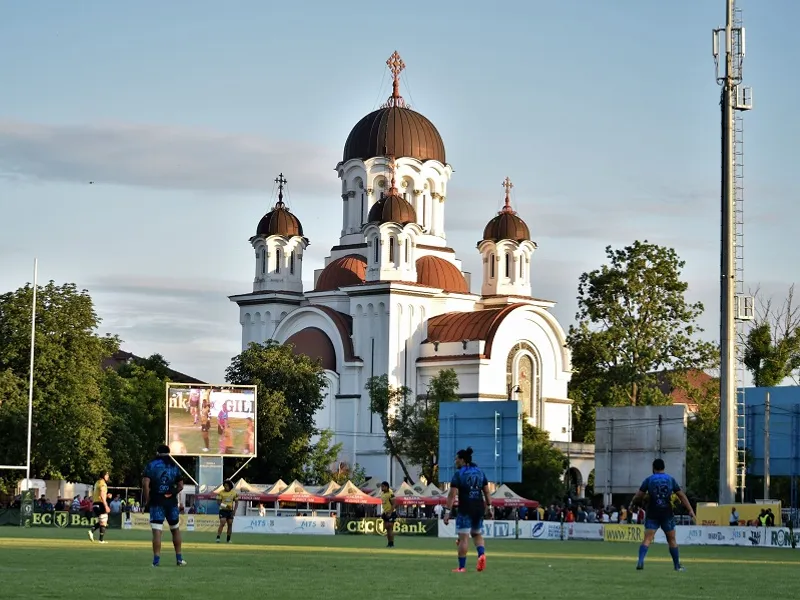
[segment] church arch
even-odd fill
[[[508,389],[512,392],[516,392],[516,396],[512,393],[509,397],[518,399],[522,404],[523,411],[536,427],[544,428],[544,405],[541,390],[542,385],[541,360],[537,351],[530,343],[522,341],[512,346],[507,358],[506,376]]]

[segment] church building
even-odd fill
[[[496,214],[487,214],[484,228],[476,221],[477,250],[483,261],[479,280],[473,288],[471,275],[463,271],[455,250],[447,245],[446,211],[458,209],[458,197],[448,197],[448,184],[452,174],[441,135],[430,120],[406,106],[400,94],[400,73],[405,66],[396,51],[387,62],[394,78],[392,94],[381,108],[367,115],[352,127],[336,170],[341,181],[342,218],[340,242],[332,248],[323,268],[315,271],[313,289],[303,288],[304,251],[309,245],[301,223],[302,211],[291,212],[284,202],[285,178],[278,177],[278,202],[259,222],[252,239],[255,275],[252,292],[229,297],[239,305],[243,345],[273,339],[321,361],[329,384],[324,405],[315,418],[320,429],[331,429],[343,446],[340,461],[363,466],[368,476],[398,484],[403,472],[385,455],[380,417],[370,412],[366,383],[371,376],[387,374],[391,385],[410,388],[411,398],[424,399],[430,379],[443,369],[453,368],[458,376],[462,401],[519,400],[531,423],[548,431],[554,442],[570,442],[571,401],[566,398],[571,364],[563,329],[551,312],[555,302],[533,298],[531,272],[533,256],[538,247],[525,221],[511,206],[509,178],[505,179],[505,206]]]

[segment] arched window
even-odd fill
[[[495,257],[493,253],[491,256],[490,254],[490,278],[494,280],[495,274]]]
[[[375,238],[373,244],[374,242],[374,259],[375,263],[379,263],[379,242],[378,238]]]
[[[392,262],[395,260],[395,241],[393,237],[390,237],[389,242],[389,261]]]
[[[275,273],[280,273],[281,269],[281,263],[282,253],[281,249],[277,248],[276,251],[275,258],[276,256],[275,265]]]
[[[290,255],[290,273],[293,274],[295,273],[295,251],[292,251]]]
[[[535,426],[542,428],[544,424],[544,413],[541,392],[541,365],[538,353],[535,348],[526,342],[519,342],[511,350],[507,359],[507,383],[510,399],[522,402],[522,410]]]
[[[510,254],[506,253],[505,254],[504,256],[505,260],[505,276],[506,278],[510,277],[510,264],[511,260]]]
[[[260,263],[261,261],[261,273],[265,275],[267,263],[266,249],[262,249],[261,253],[261,257]]]

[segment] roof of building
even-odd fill
[[[120,366],[131,362],[144,361],[146,359],[122,350],[119,350],[111,356],[102,361],[102,368],[117,370]],[[198,379],[172,369],[167,368],[167,373],[171,381],[178,383],[187,383],[204,384],[205,382]]]
[[[441,289],[447,292],[465,294],[469,294],[470,292],[467,282],[463,274],[454,264],[439,257],[433,256],[425,256],[420,258],[416,261],[417,283],[427,286]]]
[[[367,260],[362,256],[355,254],[350,254],[332,261],[324,268],[319,277],[314,291],[331,291],[336,290],[342,287],[364,283],[366,279]]]
[[[510,240],[519,242],[530,240],[531,237],[529,228],[523,219],[512,209],[510,201],[510,189],[514,187],[507,176],[503,184],[506,189],[505,200],[503,208],[499,211],[497,215],[490,220],[484,229],[483,240],[490,240],[496,242],[504,240]]]
[[[368,222],[373,223],[396,223],[400,224],[415,223],[417,219],[416,213],[414,207],[407,201],[403,197],[399,195],[396,188],[392,187],[388,196],[381,197],[371,208],[368,215]]]
[[[485,342],[484,353],[486,357],[491,356],[491,349],[494,336],[503,320],[515,310],[522,307],[530,307],[529,303],[517,303],[498,308],[486,309],[470,312],[455,312],[445,313],[428,319],[428,334],[425,343],[431,343],[436,342],[443,343],[467,340],[479,340]]]
[[[343,162],[353,159],[367,160],[374,157],[389,156],[414,158],[421,161],[434,160],[446,165],[445,147],[439,132],[430,120],[406,106],[399,92],[399,76],[405,66],[398,53],[394,52],[386,62],[393,74],[393,89],[392,94],[385,105],[362,118],[352,129],[345,143],[343,154]]]
[[[284,202],[283,195],[284,186],[287,182],[282,173],[275,180],[279,185],[278,200],[274,206],[260,221],[258,225],[256,235],[267,237],[274,235],[286,237],[303,236],[303,228],[301,223],[297,217],[289,211]]]

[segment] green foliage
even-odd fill
[[[412,464],[420,468],[422,474],[428,482],[439,485],[437,460],[439,447],[439,405],[443,402],[453,402],[461,400],[457,393],[459,385],[457,374],[452,368],[441,371],[431,379],[426,397],[418,398],[416,402],[408,402],[400,406],[394,425],[394,443],[399,452]]]
[[[545,504],[561,499],[564,495],[564,485],[562,479],[568,466],[567,457],[557,448],[553,446],[546,431],[530,425],[526,421],[523,425],[522,474],[522,483],[511,485],[514,491],[526,498]]]
[[[651,405],[666,404],[668,400],[655,385],[655,373],[665,369],[703,368],[712,362],[716,353],[714,345],[694,339],[702,330],[695,323],[704,310],[701,303],[688,304],[684,296],[689,285],[680,278],[684,264],[673,249],[637,241],[621,250],[606,247],[607,264],[598,269],[581,275],[578,290],[577,325],[570,327],[567,343],[572,352],[573,377],[570,387],[570,396],[574,401],[573,427],[576,439],[582,439],[594,426],[594,409],[598,406]]]
[[[406,478],[413,483],[412,479],[403,458],[402,450],[403,438],[397,433],[401,427],[401,422],[396,416],[403,412],[411,391],[406,387],[394,387],[389,384],[387,375],[369,377],[365,387],[368,392],[370,399],[370,411],[379,416],[384,434],[384,447],[387,454],[397,460]]]
[[[791,286],[783,304],[775,310],[770,300],[763,303],[744,341],[744,364],[753,376],[753,384],[758,387],[771,387],[780,385],[784,380],[794,375],[800,367],[800,307],[795,306],[793,300],[794,286]]]
[[[330,473],[330,479],[341,485],[345,484],[349,479],[356,487],[361,487],[365,485],[367,480],[365,470],[358,462],[351,466],[345,462],[341,462],[335,470]]]
[[[307,356],[293,353],[291,347],[280,344],[274,340],[269,340],[264,344],[252,343],[242,352],[234,358],[226,371],[226,380],[233,384],[258,386],[258,457],[249,463],[244,474],[253,480],[275,481],[281,478],[304,478],[304,468],[312,452],[310,441],[315,432],[314,413],[322,407],[327,380],[320,364]]]
[[[107,421],[106,406],[101,402],[102,362],[118,348],[118,339],[111,337],[100,337],[95,333],[100,322],[88,293],[77,289],[74,284],[57,285],[52,281],[37,290],[36,329],[33,398],[32,475],[40,478],[79,481],[91,480],[102,470],[110,466],[107,432],[104,426]],[[10,464],[24,464],[26,453],[27,411],[25,390],[29,372],[30,324],[33,289],[28,285],[16,291],[0,295],[0,373],[4,373],[0,382],[5,396],[0,419],[7,434],[0,442],[0,453]]]
[[[312,447],[304,467],[304,473],[303,483],[307,485],[326,485],[332,478],[332,467],[336,462],[343,445],[340,443],[332,444],[333,436],[333,431],[325,429],[320,432],[320,439]]]
[[[686,469],[686,492],[694,501],[717,501],[719,480],[720,412],[720,399],[719,380],[715,378],[703,383],[692,385],[686,376],[676,372],[673,376],[673,385],[686,393],[688,401],[697,406],[697,412],[689,418],[687,428]]]

